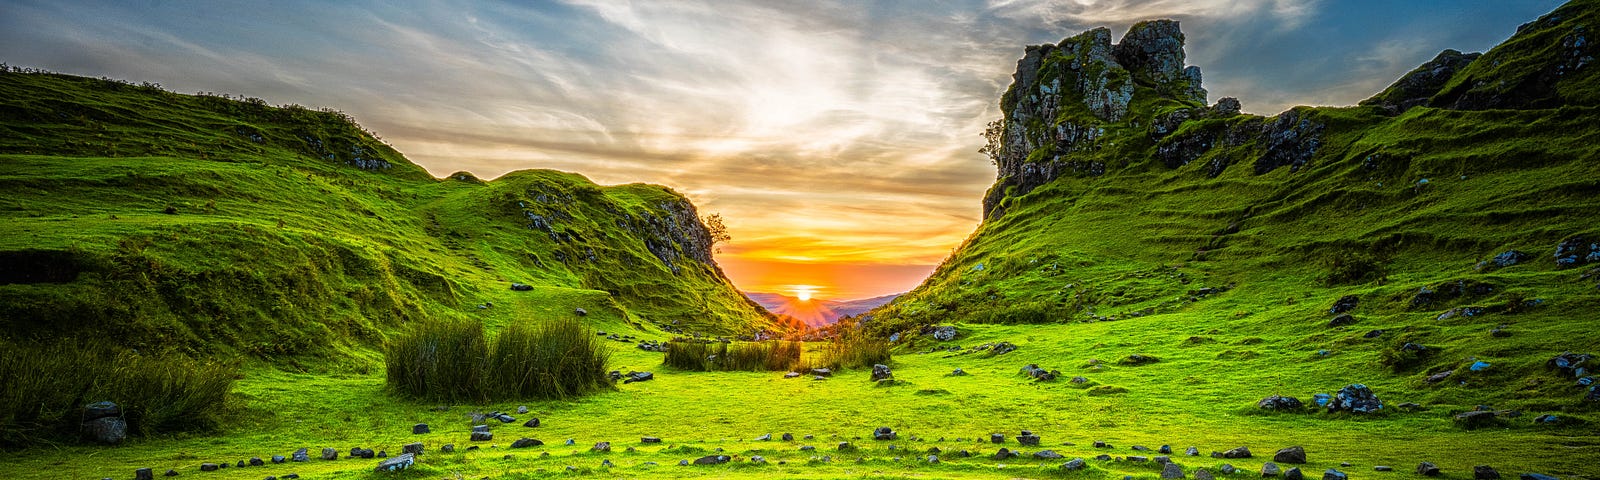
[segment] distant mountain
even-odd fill
[[[812,327],[830,324],[843,317],[861,314],[888,303],[901,295],[895,294],[855,300],[822,300],[818,299],[804,300],[790,296],[772,293],[745,292],[746,296],[777,315],[794,317]]]

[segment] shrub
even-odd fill
[[[663,364],[683,370],[700,371],[785,371],[795,368],[800,364],[803,348],[802,343],[790,341],[744,342],[732,343],[703,343],[681,340],[667,341]]]
[[[69,440],[75,438],[83,404],[106,400],[119,404],[132,436],[214,429],[229,405],[232,387],[238,375],[238,364],[196,360],[182,355],[146,355],[96,344],[64,342],[48,346],[23,346],[0,342],[0,446],[12,448],[40,441]]]
[[[1360,251],[1343,250],[1332,254],[1324,258],[1321,263],[1325,271],[1322,279],[1325,284],[1332,286],[1358,284],[1373,280],[1381,281],[1386,277],[1387,272],[1384,260],[1369,253]]]
[[[1402,339],[1393,343],[1379,353],[1379,363],[1395,373],[1405,373],[1425,364],[1437,352],[1436,348],[1427,347],[1419,343],[1415,343]]]
[[[390,342],[385,349],[387,384],[392,391],[408,397],[447,402],[483,402],[496,399],[567,399],[611,388],[605,369],[611,352],[589,329],[572,318],[533,325],[521,323],[505,328],[490,346],[481,323],[457,321],[430,321]]]

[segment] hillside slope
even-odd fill
[[[692,204],[668,188],[649,185],[598,186],[576,174],[537,170],[515,172],[488,182],[463,172],[438,180],[337,112],[273,107],[258,99],[179,95],[148,85],[12,70],[0,74],[0,250],[0,333],[14,342],[76,337],[107,339],[135,348],[174,348],[193,353],[235,350],[262,355],[321,353],[333,347],[375,345],[391,332],[425,317],[480,318],[491,324],[574,315],[582,307],[599,327],[683,330],[722,334],[748,334],[770,325],[768,314],[736,292],[710,256],[711,239]],[[512,282],[530,285],[532,290],[513,291]]]
[[[1198,67],[1184,67],[1183,36],[1174,21],[1135,24],[1117,45],[1103,27],[1068,38],[1057,45],[1029,46],[1000,105],[1006,115],[989,134],[999,178],[984,199],[984,223],[921,286],[873,313],[869,324],[885,334],[940,323],[1092,323],[1154,316],[1173,326],[1206,326],[1211,333],[1246,335],[1244,371],[1365,378],[1398,373],[1385,382],[1419,389],[1425,377],[1466,367],[1481,358],[1504,363],[1504,379],[1527,378],[1527,384],[1484,383],[1470,394],[1439,388],[1417,398],[1465,402],[1551,402],[1592,411],[1600,402],[1578,403],[1586,391],[1544,365],[1561,351],[1600,351],[1593,328],[1600,301],[1600,101],[1593,45],[1584,36],[1600,23],[1600,1],[1580,0],[1522,27],[1515,36],[1480,57],[1448,51],[1357,107],[1297,107],[1270,118],[1240,113],[1238,101],[1227,97],[1208,106]],[[1302,371],[1307,356],[1325,362],[1313,372]],[[1419,355],[1407,343],[1430,348]]]

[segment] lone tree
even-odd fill
[[[713,246],[726,243],[731,240],[731,236],[728,232],[720,213],[713,213],[703,218],[703,222],[707,229]],[[720,246],[715,249],[716,252],[721,253]]]

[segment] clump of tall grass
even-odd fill
[[[774,341],[723,343],[719,342],[705,343],[681,340],[667,341],[663,364],[678,369],[696,371],[788,371],[800,364],[803,346],[800,342],[788,341]]]
[[[113,401],[120,407],[132,436],[214,429],[228,408],[233,385],[238,375],[238,364],[198,360],[180,354],[150,355],[92,343],[64,342],[46,346],[26,346],[0,342],[0,447],[11,448],[43,441],[62,441],[76,438],[84,404],[100,401]]]
[[[490,343],[480,322],[442,320],[425,322],[410,332],[392,340],[385,347],[387,385],[395,392],[408,397],[447,402],[483,402],[496,399],[566,399],[612,388],[604,368],[610,357],[610,348],[598,340],[593,331],[575,320],[567,319],[536,324],[518,323],[506,328]]]
[[[484,378],[486,392],[495,398],[540,398],[563,399],[581,396],[611,388],[606,368],[611,352],[592,331],[584,327],[576,319],[564,319],[532,326],[525,324],[515,324],[500,332],[489,357]]]
[[[869,367],[876,364],[888,364],[892,358],[890,343],[885,339],[872,335],[858,326],[841,322],[833,335],[820,351],[820,358],[816,366],[831,368],[856,368]]]

